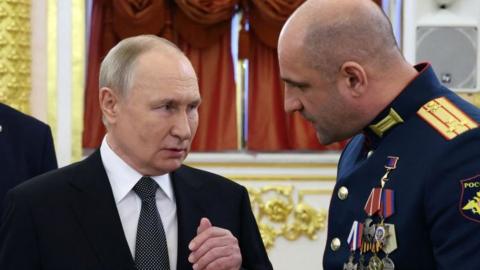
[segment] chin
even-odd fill
[[[326,146],[336,142],[340,141],[339,139],[335,139],[327,136],[322,135],[318,132],[316,132],[316,136],[319,143]]]
[[[178,159],[176,160],[170,160],[166,161],[162,164],[161,165],[163,168],[169,172],[171,172],[180,168],[183,162],[183,159]]]

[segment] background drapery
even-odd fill
[[[98,0],[93,2],[92,17],[86,89],[86,97],[83,140],[84,148],[95,148],[99,146],[104,135],[105,130],[101,121],[101,113],[98,103],[98,76],[100,63],[107,52],[117,43],[124,38],[141,34],[153,34],[168,38],[178,45],[192,62],[197,74],[203,101],[200,110],[200,122],[196,137],[192,145],[192,150],[207,151],[236,149],[235,86],[233,75],[233,66],[230,50],[230,20],[234,13],[235,1],[212,1],[204,2],[180,0],[174,3],[161,0],[142,1],[128,0]]]
[[[91,26],[89,44],[85,98],[85,107],[83,141],[83,147],[88,148],[95,148],[99,146],[105,133],[105,129],[102,123],[98,97],[98,80],[100,63],[108,51],[121,40],[128,37],[143,34],[154,34],[162,36],[169,33],[166,27],[169,23],[168,9],[165,1],[140,1],[118,0],[93,0]]]
[[[319,144],[313,127],[297,113],[289,115],[284,112],[283,103],[283,83],[280,78],[278,65],[277,46],[278,37],[281,29],[286,20],[297,7],[305,1],[301,0],[287,1],[283,0],[253,0],[244,3],[248,22],[250,27],[249,36],[249,50],[246,56],[249,61],[249,79],[248,138],[247,146],[249,150],[264,151],[303,150],[322,150],[326,149],[333,150],[341,149],[345,143],[338,143],[327,146]]]
[[[100,63],[107,51],[124,38],[140,34],[153,34],[168,38],[179,46],[191,61],[198,76],[200,89],[203,101],[199,109],[200,124],[191,149],[195,151],[216,151],[237,149],[237,132],[234,72],[231,50],[231,18],[239,7],[243,15],[239,44],[239,56],[249,61],[248,80],[248,120],[246,149],[257,151],[314,150],[337,150],[343,148],[344,142],[322,147],[318,142],[313,127],[296,113],[288,116],[283,109],[283,82],[280,81],[276,47],[280,30],[286,20],[304,0],[245,0],[240,4],[235,0],[174,0],[94,0],[93,5],[88,58],[83,143],[84,148],[95,148],[99,146],[105,133],[101,118],[101,113],[98,103],[98,76]],[[381,0],[374,0],[379,5]]]
[[[192,150],[201,151],[237,150],[237,130],[235,101],[235,85],[233,67],[233,60],[231,54],[230,23],[236,4],[236,0],[216,0],[210,1],[176,0],[173,25],[177,36],[175,41],[190,60],[198,76],[200,91],[202,98],[202,104],[199,109],[199,116],[200,122],[198,130],[192,145]]]

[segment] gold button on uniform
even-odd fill
[[[343,187],[340,187],[337,194],[339,199],[341,200],[345,200],[348,196],[348,190],[345,186],[341,186]]]
[[[336,251],[340,248],[341,244],[341,243],[340,239],[336,237],[332,239],[330,247],[331,247],[332,251]]]

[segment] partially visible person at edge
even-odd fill
[[[5,195],[12,188],[28,179],[46,172],[57,168],[57,164],[52,135],[49,126],[40,121],[17,110],[5,104],[0,103],[0,221],[3,215]]]
[[[193,67],[186,57],[177,47],[166,40],[155,36],[138,36],[123,40],[110,51],[101,64],[99,100],[107,132],[100,149],[82,161],[30,180],[9,192],[7,214],[0,231],[0,269],[10,270],[29,269],[138,269],[142,270],[195,269],[272,269],[256,224],[245,188],[220,176],[183,165],[198,125],[198,109],[201,100],[196,76]]]
[[[285,111],[299,112],[315,127],[319,141],[326,144],[352,138],[342,153],[339,163],[337,180],[330,203],[327,242],[323,260],[324,270],[339,269],[478,269],[480,264],[480,131],[479,127],[480,110],[445,87],[438,81],[431,66],[425,63],[412,66],[406,62],[396,44],[389,20],[375,3],[369,0],[308,0],[294,12],[283,27],[279,40],[278,51],[281,77],[285,83]]]

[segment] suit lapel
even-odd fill
[[[97,151],[80,164],[78,175],[70,182],[76,191],[72,199],[72,207],[87,237],[98,257],[105,269],[134,269],[134,263],[124,234],[123,229],[118,213],[109,181],[102,163],[99,150]]]
[[[171,173],[172,184],[174,189],[177,208],[178,230],[178,246],[177,269],[191,269],[192,265],[188,261],[188,257],[190,253],[188,246],[189,242],[196,236],[196,232],[201,218],[205,216],[206,213],[201,196],[202,179],[196,179],[194,174],[192,174],[184,165],[181,168]]]

